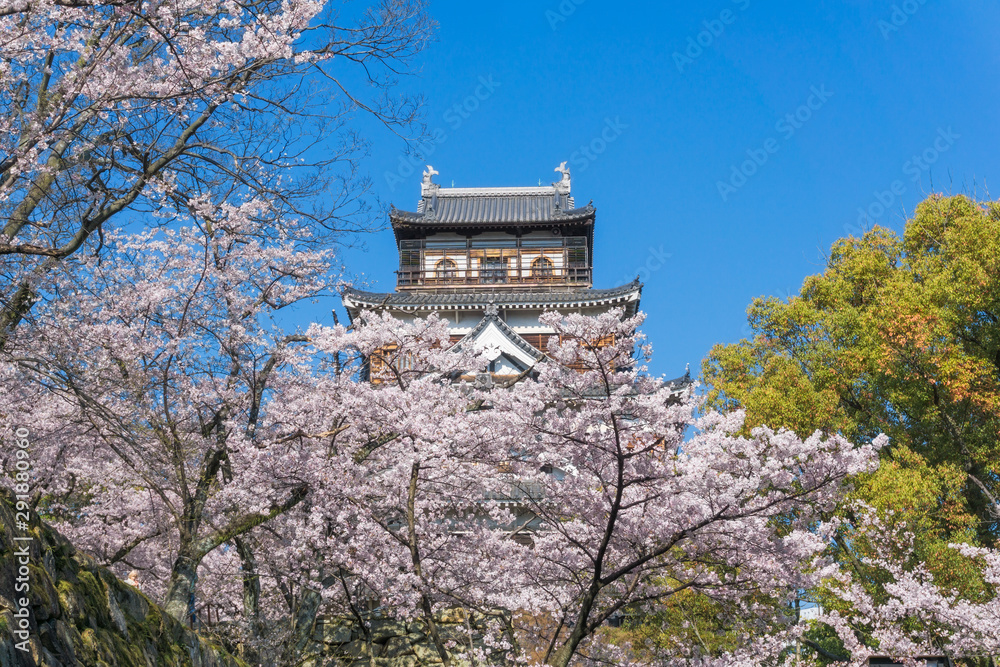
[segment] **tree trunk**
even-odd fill
[[[298,606],[293,613],[293,631],[290,645],[293,649],[293,656],[298,657],[303,655],[315,630],[317,617],[322,601],[322,597],[320,593],[307,587],[301,587]]]
[[[407,513],[407,533],[412,565],[422,587],[424,585],[421,560],[417,540],[415,506],[418,488],[419,474],[421,464],[418,460],[412,464],[408,494]],[[426,594],[421,592],[421,605],[428,628],[428,632],[444,666],[450,667],[451,663],[449,654],[446,649],[438,631],[430,602]]]
[[[594,581],[589,588],[581,601],[578,617],[567,639],[549,658],[548,664],[554,667],[567,667],[579,645],[588,634],[587,629],[590,614],[601,588],[598,582]]]
[[[259,602],[261,593],[260,576],[252,547],[243,538],[237,537],[233,539],[241,561],[243,588],[243,599],[244,615],[250,625],[253,637],[258,638],[262,633],[262,628],[260,622],[260,611]]]
[[[35,300],[27,282],[22,282],[16,291],[10,298],[8,307],[0,311],[0,350],[4,349],[9,338],[27,313],[31,310]]]
[[[197,569],[199,562],[183,548],[174,563],[165,597],[164,606],[166,613],[183,624],[193,626],[195,622],[194,598],[197,580]]]

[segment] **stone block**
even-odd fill
[[[381,655],[386,658],[394,658],[411,652],[411,642],[405,637],[396,636],[390,638],[386,641],[385,646]]]
[[[390,619],[379,619],[370,621],[370,630],[372,642],[383,643],[393,637],[400,637],[407,634],[407,627],[405,623]]]
[[[352,627],[340,624],[323,624],[317,627],[313,637],[317,640],[329,644],[341,645],[349,643],[352,638]]]
[[[453,641],[462,646],[468,647],[469,641],[469,635],[467,630],[464,626],[458,625],[441,625],[438,629],[442,642]]]
[[[435,620],[441,623],[445,623],[464,624],[466,617],[466,610],[460,607],[448,608],[435,613]]]
[[[371,653],[368,643],[362,640],[354,640],[344,645],[341,649],[341,653],[352,658],[369,657]]]
[[[417,644],[412,647],[415,656],[421,664],[426,664],[441,663],[442,661],[440,656],[435,647],[428,643],[423,644]]]

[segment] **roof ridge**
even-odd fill
[[[498,187],[473,187],[441,188],[436,191],[435,195],[439,197],[446,196],[467,196],[472,195],[487,196],[520,195],[554,196],[558,193],[553,186],[502,186]]]

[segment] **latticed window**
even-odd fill
[[[439,279],[449,279],[457,277],[457,263],[449,259],[442,259],[437,262],[435,266],[435,277]]]
[[[419,281],[422,257],[422,252],[419,241],[403,241],[400,245],[400,263],[399,284],[404,285],[417,284]]]
[[[508,258],[503,256],[498,252],[488,252],[482,261],[480,273],[480,283],[503,283],[507,282],[507,274]]]
[[[568,269],[567,273],[569,281],[576,281],[585,282],[589,280],[590,273],[587,254],[586,239],[577,237],[567,239],[567,253],[566,257],[568,265]]]
[[[415,358],[413,352],[405,350],[400,351],[398,345],[391,343],[375,350],[368,358],[370,381],[374,384],[396,381],[397,373],[405,373],[413,370],[415,366]]]
[[[587,251],[585,247],[572,247],[568,249],[567,258],[570,266],[577,267],[583,267],[587,266]]]
[[[398,346],[394,344],[390,344],[374,351],[370,356],[368,360],[369,366],[370,380],[376,384],[392,379],[394,375],[390,368],[394,361],[395,352]]]
[[[537,279],[548,279],[552,277],[554,272],[554,266],[552,261],[545,257],[539,257],[531,263],[531,277]]]

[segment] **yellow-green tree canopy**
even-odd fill
[[[747,309],[754,337],[732,345],[715,346],[703,367],[710,407],[746,409],[748,428],[761,424],[792,429],[802,435],[817,430],[839,432],[861,443],[883,432],[892,438],[880,473],[859,485],[858,494],[875,507],[891,511],[927,536],[997,544],[1000,488],[1000,202],[979,202],[964,196],[932,196],[919,205],[902,236],[881,227],[834,243],[825,271],[806,279],[799,295],[786,300],[759,297]]]

